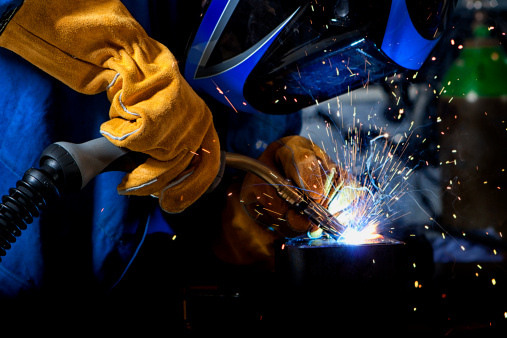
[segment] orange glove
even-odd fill
[[[101,125],[101,133],[117,146],[148,154],[150,158],[131,173],[126,175],[118,188],[119,194],[154,195],[159,197],[161,207],[168,212],[175,213],[182,211],[203,194],[211,184],[219,170],[220,156],[218,137],[213,125],[211,113],[206,105],[190,87],[179,72],[177,61],[166,47],[149,37],[119,0],[27,0],[0,36],[0,45],[13,51],[77,91],[87,94],[94,94],[105,91],[111,103],[110,120]]]
[[[307,217],[294,209],[285,201],[279,197],[275,189],[257,176],[252,174],[247,174],[240,188],[238,184],[230,188],[230,194],[227,201],[227,206],[223,214],[222,233],[214,251],[222,260],[236,264],[257,264],[265,268],[272,269],[274,262],[274,253],[273,244],[275,239],[285,237],[294,237],[308,232],[313,233],[318,233],[320,229],[316,228]],[[338,167],[324,151],[309,140],[300,136],[289,136],[270,144],[259,158],[259,160],[288,179],[288,183],[301,188],[305,193],[323,206],[327,207],[331,199],[335,196],[343,209],[360,197],[360,190],[354,189],[347,189],[341,190],[345,185],[359,187],[358,183],[351,178],[346,171]]]

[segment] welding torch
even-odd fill
[[[104,172],[113,171],[129,172],[145,161],[148,155],[115,146],[105,138],[101,137],[81,144],[62,142],[53,143],[42,152],[39,162],[40,169],[32,168],[26,171],[22,179],[16,183],[16,188],[9,189],[9,195],[4,195],[0,204],[0,256],[4,256],[11,245],[21,233],[46,206],[59,198],[61,192],[76,192],[83,188],[96,176]],[[293,207],[298,210],[330,237],[336,239],[340,238],[345,229],[327,209],[309,197],[302,191],[292,186],[279,174],[258,160],[240,154],[221,152],[221,167],[217,176],[207,192],[212,191],[220,182],[224,174],[225,166],[238,169],[255,174],[275,188],[278,194]]]
[[[287,180],[263,163],[250,157],[234,153],[225,153],[225,166],[238,169],[249,172],[256,175],[275,188],[279,196],[289,203],[293,207],[308,217],[310,221],[321,229],[332,238],[338,240],[346,229],[346,227],[338,222],[336,218],[324,207],[309,197],[302,191],[289,184]]]

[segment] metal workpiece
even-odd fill
[[[400,326],[404,324],[404,312],[407,308],[405,293],[406,286],[411,282],[408,278],[412,262],[409,259],[407,247],[403,242],[387,238],[372,239],[360,244],[349,244],[341,240],[337,241],[325,238],[314,239],[302,236],[278,241],[275,246],[275,270],[278,275],[280,306],[284,310],[278,312],[281,322],[289,325],[303,308],[313,315],[312,328],[321,324],[328,329],[334,327],[351,332],[363,332],[371,328],[372,333],[381,332],[395,323]]]
[[[239,169],[256,175],[275,188],[279,196],[295,208],[307,216],[311,222],[323,230],[328,235],[334,239],[339,239],[346,229],[344,225],[340,224],[337,220],[328,210],[296,188],[290,185],[288,180],[263,163],[255,159],[243,155],[232,153],[226,153],[225,158],[225,165],[228,167]]]

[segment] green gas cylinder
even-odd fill
[[[498,237],[502,231],[507,236],[507,80],[507,56],[504,48],[492,34],[495,28],[476,20],[473,24],[473,36],[466,40],[457,58],[443,77],[439,100],[439,119],[440,143],[439,158],[442,169],[443,207],[442,225],[449,230],[457,230],[463,232],[474,230],[484,231],[493,230]]]

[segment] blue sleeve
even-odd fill
[[[23,4],[24,0],[0,0],[0,34],[1,34],[7,25],[10,20],[21,6]]]

